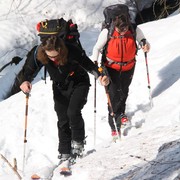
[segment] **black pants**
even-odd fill
[[[86,103],[89,90],[89,84],[82,84],[75,87],[71,87],[70,89],[66,90],[59,90],[55,85],[53,86],[54,92],[55,111],[56,111],[58,118],[58,124],[57,122],[58,129],[59,143],[59,147],[58,149],[60,154],[69,154],[71,151],[71,142],[72,140],[79,141],[83,141],[85,137],[85,131],[84,120],[83,120],[81,111]]]
[[[108,87],[108,91],[109,93],[115,119],[117,126],[118,130],[120,128],[121,124],[120,117],[119,117],[121,113],[125,113],[126,104],[127,96],[128,98],[129,87],[131,83],[133,77],[135,66],[131,69],[132,70],[122,72],[118,71],[115,70],[111,68],[107,68],[107,70],[111,79],[111,82]],[[114,121],[113,123],[113,118],[110,111],[109,105],[108,104],[109,116],[109,124],[112,130],[115,130]]]

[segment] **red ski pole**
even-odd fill
[[[150,79],[149,72],[148,63],[147,56],[147,52],[144,52],[145,60],[147,75],[148,86],[149,92],[149,97],[151,108],[153,107],[153,104],[151,92]],[[142,40],[143,46],[146,44],[146,39],[144,39]]]

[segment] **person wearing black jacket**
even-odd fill
[[[25,93],[30,93],[32,86],[31,82],[43,65],[45,66],[48,72],[53,83],[52,87],[53,91],[54,104],[54,108],[57,114],[58,120],[57,125],[58,129],[59,143],[59,157],[61,160],[65,160],[69,158],[72,154],[81,155],[84,148],[85,132],[85,128],[84,121],[82,117],[81,111],[86,103],[90,85],[90,81],[89,77],[88,72],[94,75],[99,81],[103,86],[107,86],[109,82],[108,76],[101,76],[98,70],[98,66],[93,63],[87,56],[84,51],[74,45],[65,43],[62,39],[55,36],[50,36],[48,39],[41,43],[37,48],[37,56],[35,62],[33,57],[28,59],[30,60],[26,62],[23,68],[23,81],[19,88]]]

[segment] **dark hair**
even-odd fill
[[[122,16],[117,16],[113,22],[114,22],[114,26],[117,27],[121,32],[124,28],[129,27],[130,23],[130,22],[129,18],[125,15],[120,15]]]
[[[67,60],[67,58],[68,50],[64,42],[61,38],[59,38],[56,36],[51,36],[48,38],[44,39],[38,49],[37,55],[37,59],[43,63],[43,64],[47,64],[49,60],[48,56],[46,55],[45,51],[51,51],[55,50],[55,51],[59,52],[59,56],[57,57],[57,61],[58,61],[60,65],[62,65],[66,64]]]

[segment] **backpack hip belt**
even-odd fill
[[[132,59],[128,61],[124,62],[116,62],[113,60],[107,57],[106,58],[106,59],[108,63],[108,65],[115,64],[117,64],[121,66],[125,66],[134,61],[135,61],[135,58]]]

